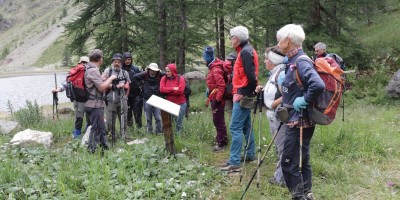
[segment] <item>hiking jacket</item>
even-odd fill
[[[141,72],[137,67],[131,64],[132,65],[125,65],[125,63],[122,67],[122,69],[128,72],[130,80],[131,80],[130,86],[129,97],[134,97],[143,95],[142,94],[142,88],[141,90],[142,83],[140,82],[141,81],[135,80],[134,75]]]
[[[100,72],[98,67],[91,63],[89,63],[85,66],[86,68],[85,74],[84,78],[86,90],[89,94],[89,99],[85,102],[84,106],[86,107],[93,108],[102,108],[106,105],[105,104],[102,97],[103,97],[103,92],[100,92],[98,89],[103,82]]]
[[[284,64],[280,64],[276,66],[270,71],[271,75],[268,80],[263,90],[264,99],[264,103],[267,108],[267,118],[271,120],[272,119],[276,119],[275,115],[275,111],[272,107],[272,103],[277,99],[282,96],[282,95],[278,88],[278,76],[285,76],[284,73],[285,66]]]
[[[181,104],[186,103],[186,99],[184,94],[185,86],[185,80],[183,76],[179,76],[178,75],[175,64],[170,64],[166,66],[171,70],[172,75],[171,77],[163,76],[160,81],[160,92],[166,95],[167,100],[177,104]],[[175,87],[179,87],[179,89],[175,91],[172,89]],[[178,80],[178,76],[179,77],[180,80]]]
[[[160,82],[161,78],[166,74],[160,71],[159,71],[155,77],[152,77],[150,76],[148,71],[145,71],[134,75],[134,77],[137,81],[142,82],[143,82],[143,97],[145,101],[149,99],[152,95],[155,95],[161,97],[160,88]]]
[[[247,96],[254,96],[254,92],[258,82],[257,78],[258,74],[258,57],[257,53],[253,47],[246,41],[240,44],[236,49],[238,56],[234,66],[234,73],[232,82],[233,86],[233,94],[239,94]]]
[[[121,80],[116,84],[123,83],[131,83],[128,72],[122,69],[119,69],[118,71],[113,67],[109,67],[104,70],[103,75],[107,75],[107,77],[110,77],[112,75],[116,75],[118,80],[119,79]],[[122,97],[125,96],[126,91],[125,88],[114,89],[112,88],[104,92],[106,93],[106,97],[108,102],[119,103]],[[110,70],[111,68],[111,72],[110,74]]]
[[[226,85],[224,78],[224,72],[222,68],[224,63],[220,59],[216,58],[208,65],[209,71],[209,72],[206,78],[207,87],[210,92],[209,97],[210,100],[215,100],[219,102],[222,101]]]
[[[299,119],[299,113],[293,109],[293,104],[296,98],[304,96],[305,101],[310,105],[317,98],[319,94],[321,94],[325,87],[325,85],[323,81],[315,70],[312,63],[310,59],[306,58],[301,58],[297,60],[298,57],[302,55],[306,55],[303,50],[299,50],[297,54],[288,60],[288,64],[286,65],[285,74],[286,72],[285,78],[282,83],[283,106],[287,107],[289,112],[289,121],[287,122],[298,121]],[[304,86],[304,90],[301,90],[296,83],[295,73],[294,68],[296,66],[298,72],[301,80]],[[303,114],[303,118],[309,119],[307,109],[304,109]]]

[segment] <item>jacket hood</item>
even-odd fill
[[[177,74],[176,64],[172,63],[170,64],[169,64],[165,67],[168,67],[170,70],[172,74],[172,76],[177,77],[178,73]]]
[[[223,61],[217,58],[215,58],[214,61],[211,62],[208,66],[208,67],[210,70],[214,67],[218,66],[223,65]]]

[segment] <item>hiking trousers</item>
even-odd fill
[[[143,104],[143,100],[141,96],[131,96],[129,97],[128,98],[128,102],[127,100],[128,107],[127,122],[130,127],[134,124],[133,123],[132,119],[134,118],[137,129],[142,127],[142,116]]]
[[[81,130],[82,128],[85,108],[84,106],[84,102],[80,102],[74,101],[75,119],[75,123],[74,128],[78,130]],[[87,127],[90,123],[89,117],[87,115],[86,117],[86,125]]]
[[[88,150],[94,153],[97,147],[98,142],[102,148],[108,149],[107,141],[106,138],[105,133],[104,112],[104,108],[95,108],[85,107],[85,110],[87,114],[90,118],[91,126],[92,124],[91,130],[89,136],[89,141]]]
[[[312,186],[312,170],[311,166],[309,162],[310,156],[310,142],[314,132],[315,127],[303,128],[303,134],[302,157],[302,169],[300,175],[299,168],[300,154],[299,150],[300,146],[300,129],[295,127],[293,128],[287,128],[284,141],[284,146],[282,154],[281,165],[284,178],[287,186],[289,190],[292,194],[294,198],[300,197],[304,197],[307,193],[311,192]]]
[[[228,143],[227,132],[224,115],[224,105],[222,102],[212,101],[211,100],[211,105],[213,121],[217,133],[216,138],[217,145],[220,147],[226,146]]]
[[[113,129],[112,124],[114,120],[114,124],[115,132],[116,134],[120,128],[120,135],[121,139],[126,137],[127,127],[127,117],[125,113],[127,113],[127,108],[126,99],[122,100],[122,107],[120,102],[116,103],[109,102],[107,106],[106,107],[105,115],[107,123],[106,129],[107,133],[111,134]],[[117,117],[118,119],[120,124],[119,128],[117,128],[116,121]],[[123,113],[123,120],[121,120],[121,116]],[[122,127],[123,129],[125,131],[122,131]],[[122,121],[124,122],[122,125]],[[114,111],[114,116],[113,114]]]
[[[153,124],[152,120],[153,116],[154,116],[156,127],[155,133],[162,133],[161,113],[160,109],[157,108],[152,106],[149,104],[145,103],[144,106],[145,113],[146,119],[146,126],[147,132],[152,133],[153,133]],[[146,101],[147,103],[147,100]]]

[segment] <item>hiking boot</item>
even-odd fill
[[[255,160],[257,159],[254,157],[252,157],[246,156],[246,162],[251,162]],[[245,156],[241,156],[241,157],[240,161],[243,162],[245,158],[243,157]]]
[[[272,177],[269,179],[269,183],[273,185],[276,185],[282,187],[286,187],[286,184],[283,182],[279,182],[274,178],[276,177]]]
[[[240,172],[242,170],[240,166],[238,165],[231,165],[227,164],[226,166],[221,167],[221,171],[230,172]]]
[[[213,147],[213,151],[215,152],[219,152],[225,149],[226,148],[226,144],[225,146],[221,146],[217,145]]]

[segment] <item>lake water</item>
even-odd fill
[[[55,86],[54,74],[47,74],[45,75],[37,75],[23,76],[4,78],[0,78],[0,112],[8,112],[8,99],[11,103],[14,111],[26,106],[27,99],[33,103],[36,100],[39,105],[52,105],[53,101],[53,97],[51,91]],[[57,86],[60,86],[63,81],[64,83],[67,73],[65,72],[58,72],[56,76],[57,76]],[[70,101],[66,96],[64,92],[58,94],[59,103],[70,102]]]

